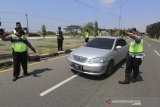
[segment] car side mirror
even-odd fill
[[[122,48],[122,46],[116,46],[116,49],[118,49]]]

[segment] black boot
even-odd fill
[[[121,81],[119,81],[119,84],[130,84],[130,75],[129,74],[125,76],[125,80]]]
[[[22,74],[25,76],[30,76],[30,73],[27,72],[27,73]]]
[[[133,78],[131,82],[134,83],[137,81],[136,78]]]
[[[12,81],[14,82],[15,81],[19,78],[17,77],[13,77]]]
[[[132,74],[131,83],[135,83],[137,80],[137,76],[139,75]]]

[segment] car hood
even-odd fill
[[[96,48],[86,47],[83,46],[79,48],[74,50],[71,54],[84,57],[89,58],[103,57],[105,57],[109,54],[111,50],[104,49],[100,49]]]

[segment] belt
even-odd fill
[[[131,57],[135,58],[139,58],[143,60],[144,58],[144,56],[132,55],[130,54]]]
[[[135,58],[143,58],[143,56],[135,56]]]

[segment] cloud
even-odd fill
[[[101,0],[101,3],[106,6],[111,4],[115,2],[117,0]]]

